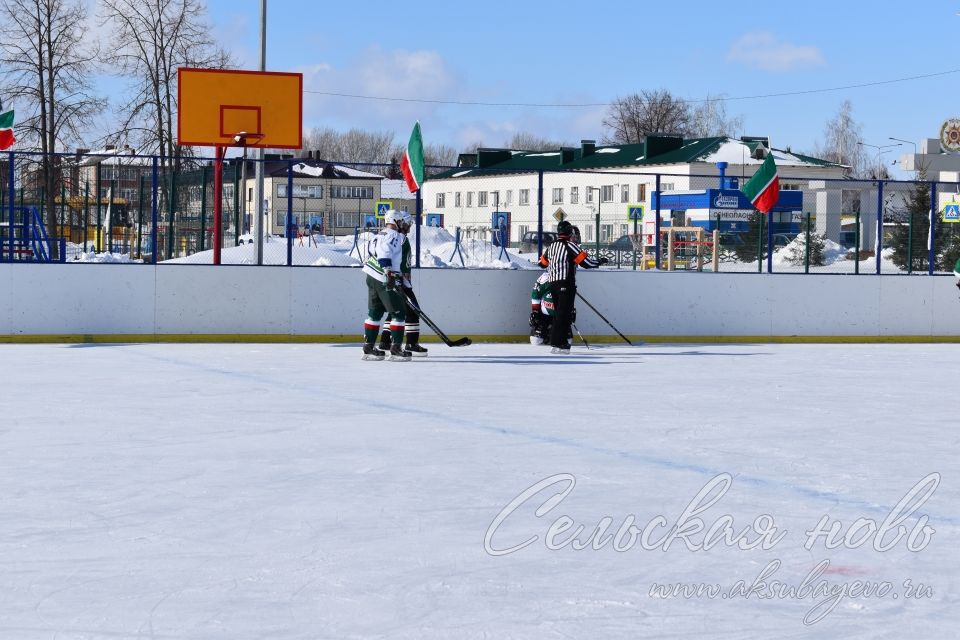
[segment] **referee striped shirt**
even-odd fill
[[[547,268],[548,282],[566,282],[570,284],[575,284],[575,274],[577,266],[585,268],[596,268],[600,266],[596,260],[589,258],[587,253],[577,244],[567,239],[561,238],[550,244],[540,260],[540,265]]]

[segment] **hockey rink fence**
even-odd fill
[[[405,190],[398,165],[355,163],[269,156],[263,162],[264,185],[263,264],[281,266],[356,266],[368,257],[368,241],[381,228],[383,211],[389,207],[410,211],[416,223],[410,235],[414,267],[535,268],[538,255],[553,238],[558,221],[567,219],[578,228],[581,244],[591,255],[607,257],[609,269],[760,273],[949,274],[960,255],[960,184],[931,181],[860,180],[781,177],[781,208],[763,216],[736,198],[744,179],[730,176],[604,171],[479,171],[469,168],[427,167],[428,178],[417,195]],[[214,167],[210,157],[170,158],[121,152],[105,154],[68,154],[6,153],[0,164],[0,262],[31,261],[211,264],[214,239]],[[257,264],[253,244],[256,160],[237,157],[224,161],[221,198],[223,264]]]

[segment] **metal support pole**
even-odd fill
[[[101,210],[102,198],[101,194],[102,186],[102,166],[98,160],[95,175],[95,185],[97,202],[96,211],[96,226],[95,251],[98,253],[102,252],[101,240],[102,238],[102,215]]]
[[[208,167],[204,166],[201,171],[201,203],[200,222],[199,245],[199,252],[205,251],[206,223],[207,199],[207,179]]]
[[[935,263],[936,257],[935,253],[936,243],[936,220],[938,207],[937,204],[937,182],[931,182],[931,204],[929,212],[928,252],[928,274],[933,276],[935,269]]]
[[[15,189],[15,153],[11,151],[8,155],[8,203],[9,207],[8,211],[9,215],[8,220],[8,240],[9,258],[12,263],[14,256],[14,211]]]
[[[773,272],[772,267],[772,262],[774,246],[773,237],[773,230],[772,211],[764,215],[769,218],[767,221],[767,272],[768,274]]]
[[[292,235],[293,223],[293,160],[289,160],[287,167],[287,192],[288,196],[287,200],[286,223],[285,235],[287,248],[286,265],[292,267],[292,255],[293,239]]]
[[[256,216],[254,224],[256,265],[263,265],[264,205],[264,169],[263,162],[264,156],[262,148],[257,148],[256,155],[256,170],[255,189],[256,201],[254,209]],[[267,11],[267,0],[261,0],[260,23],[260,71],[266,71],[266,33]],[[293,194],[288,192],[288,196]]]
[[[538,174],[537,206],[538,216],[537,220],[538,224],[537,245],[538,259],[543,253],[543,224],[544,220],[543,215],[543,189],[544,173],[541,169]]]
[[[861,220],[861,214],[859,208],[858,208],[855,214],[855,249],[854,272],[855,275],[859,275],[860,252],[861,238],[860,230]]]
[[[661,249],[660,245],[661,217],[661,202],[662,198],[661,189],[661,175],[656,174],[655,189],[657,197],[655,212],[655,236],[654,240],[655,254],[655,269],[659,270],[661,266]]]
[[[760,213],[759,222],[759,226],[757,246],[758,254],[758,265],[757,263],[758,273],[762,273],[763,259],[763,247],[764,225],[764,215]]]
[[[82,238],[83,252],[86,253],[88,249],[88,231],[90,202],[89,195],[89,181],[85,181],[85,189],[84,206],[82,226]]]
[[[883,248],[883,188],[884,182],[878,179],[877,214],[877,220],[875,246],[875,274],[881,275],[881,256]]]
[[[144,198],[144,188],[145,176],[141,174],[139,177],[138,202],[138,223],[136,237],[136,247],[137,245],[136,255],[137,259],[142,259],[142,234],[143,220]]]
[[[158,159],[155,155],[152,159],[151,200],[151,222],[152,226],[151,235],[151,260],[153,264],[157,264],[158,238],[158,184],[159,180]]]
[[[805,273],[809,274],[810,264],[811,219],[811,212],[806,212],[805,251]]]
[[[176,181],[177,175],[172,165],[170,168],[170,190],[168,196],[168,220],[167,243],[167,259],[175,258],[175,217],[176,195]]]
[[[211,241],[213,244],[213,265],[221,265],[221,254],[223,241],[222,208],[223,161],[226,151],[226,146],[218,145],[215,150],[214,177],[214,228]],[[206,230],[201,229],[201,234]]]
[[[422,217],[423,204],[422,197],[422,190],[418,189],[416,193],[416,216],[415,221],[417,234],[416,235],[416,248],[415,246],[416,256],[414,266],[419,269],[421,265],[421,239]]]

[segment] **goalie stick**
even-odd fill
[[[448,347],[453,347],[467,346],[473,343],[469,337],[463,337],[456,340],[452,340],[441,330],[437,326],[409,296],[404,293],[404,297],[407,303],[413,310],[417,312],[424,321]]]

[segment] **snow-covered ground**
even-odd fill
[[[960,345],[610,345],[561,358],[529,345],[430,346],[430,357],[408,363],[362,362],[358,344],[342,345],[7,345],[0,376],[0,637],[20,640],[82,638],[548,638],[953,638],[960,627],[960,452],[954,384],[960,373]],[[719,587],[714,596],[679,597],[660,589],[678,583]],[[839,547],[812,532],[824,518],[825,531],[836,523]],[[603,525],[616,538],[589,534]]]

